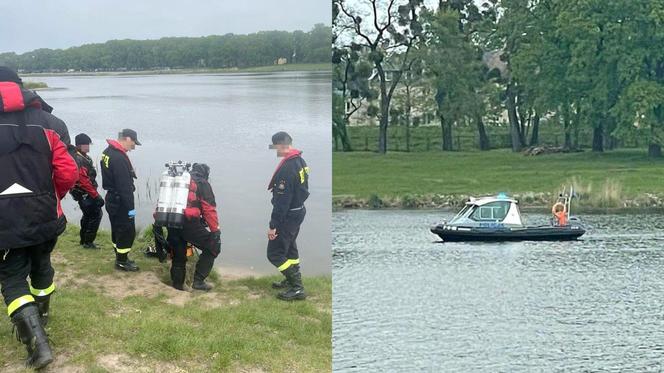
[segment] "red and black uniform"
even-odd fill
[[[50,256],[58,237],[65,230],[66,220],[59,202],[78,179],[78,171],[75,163],[59,135],[52,129],[55,122],[64,126],[63,122],[42,110],[38,101],[14,82],[0,82],[0,188],[0,284],[9,315],[34,302],[48,302],[48,298],[55,288],[53,281],[54,270],[51,265]],[[30,284],[26,281],[29,276]]]
[[[204,169],[199,169],[196,163],[192,168],[187,207],[184,211],[185,215],[185,221],[182,229],[168,228],[168,242],[173,251],[171,274],[173,285],[177,288],[181,288],[184,282],[186,267],[186,247],[188,241],[202,251],[194,273],[194,281],[202,281],[207,278],[213,266],[215,258],[219,255],[221,247],[220,240],[220,229],[215,198],[212,188],[208,181],[209,170],[206,165]]]
[[[304,203],[309,195],[308,187],[309,169],[301,155],[301,151],[293,149],[279,164],[267,188],[272,192],[272,202],[273,208],[269,225],[271,229],[276,229],[277,237],[273,240],[268,241],[267,252],[267,258],[280,272],[284,273],[292,267],[295,271],[299,272],[299,256],[296,241],[302,223],[306,214]]]
[[[127,255],[131,250],[135,237],[135,231],[134,180],[136,176],[132,165],[125,150],[120,143],[114,140],[107,140],[109,145],[102,153],[100,165],[103,189],[107,191],[105,199],[105,204],[111,225],[112,241],[119,260],[123,262],[127,260]]]
[[[79,180],[70,192],[75,201],[77,201],[82,212],[82,217],[80,223],[80,245],[91,244],[94,242],[103,215],[102,210],[103,200],[97,190],[98,185],[96,181],[96,177],[97,173],[92,160],[88,155],[76,150],[74,157],[79,170]]]

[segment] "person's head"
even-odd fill
[[[204,179],[207,180],[209,179],[210,169],[208,165],[203,163],[194,163],[192,166],[191,170],[191,174],[195,174]]]
[[[292,138],[287,132],[282,131],[275,133],[272,137],[272,144],[268,147],[271,149],[275,149],[278,157],[284,157],[289,153],[292,148]]]
[[[91,139],[87,134],[83,133],[79,134],[75,137],[75,144],[77,149],[81,152],[85,154],[87,154],[90,150],[90,144],[92,144],[92,140]]]
[[[564,211],[565,208],[563,204],[559,202],[554,205],[554,211],[557,213]]]
[[[138,144],[140,147],[141,143],[138,140],[136,131],[129,129],[123,129],[118,135],[118,141],[123,147],[127,151],[133,150]]]
[[[0,82],[12,82],[16,83],[20,86],[24,85],[22,81],[16,72],[12,69],[8,67],[2,66],[0,66]]]

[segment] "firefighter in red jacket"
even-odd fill
[[[91,140],[88,135],[81,133],[75,137],[76,152],[74,156],[76,162],[79,170],[79,180],[70,192],[75,201],[77,201],[82,213],[80,224],[80,243],[84,248],[91,249],[97,249],[98,247],[94,242],[103,215],[102,208],[104,204],[104,200],[100,195],[97,190],[98,185],[96,179],[97,173],[93,162],[89,155]]]
[[[187,250],[187,241],[202,251],[196,266],[192,288],[198,290],[208,291],[213,287],[205,282],[212,269],[215,258],[219,255],[221,247],[220,240],[220,229],[214,193],[209,182],[210,168],[205,164],[193,163],[191,171],[191,179],[187,203],[187,207],[184,212],[185,216],[185,221],[182,229],[168,227],[168,243],[173,255],[171,271],[171,276],[173,287],[182,291],[186,274]]]
[[[278,298],[284,300],[302,300],[306,298],[301,278],[299,254],[296,242],[300,228],[306,214],[304,203],[309,195],[308,189],[309,169],[305,161],[301,156],[302,152],[292,147],[292,137],[285,132],[278,132],[272,136],[272,143],[269,147],[276,150],[277,156],[283,158],[277,167],[268,186],[268,190],[272,192],[272,198],[271,202],[273,206],[268,232],[267,258],[286,278],[282,281],[271,284],[274,288],[287,290],[278,294]]]
[[[36,368],[41,368],[52,362],[53,357],[44,327],[48,321],[48,312],[51,295],[55,289],[54,272],[50,258],[58,236],[65,230],[66,222],[60,202],[79,177],[76,163],[67,150],[67,146],[53,128],[53,123],[64,123],[44,110],[32,92],[23,89],[20,79],[13,71],[0,67],[0,171],[0,255],[0,283],[8,314],[14,325],[18,340],[25,344],[28,354],[27,365]]]

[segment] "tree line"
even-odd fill
[[[281,58],[285,58],[288,63],[316,63],[329,62],[330,50],[329,44],[331,29],[328,25],[317,24],[308,32],[265,31],[246,35],[227,34],[202,37],[169,37],[156,40],[114,40],[103,43],[90,44],[64,49],[39,49],[21,54],[11,52],[0,54],[0,65],[8,66],[25,72],[44,72],[76,70],[89,71],[144,70],[171,68],[239,68],[272,65]]]
[[[333,134],[344,150],[353,149],[347,129],[352,117],[365,116],[375,118],[379,126],[378,152],[387,152],[387,127],[393,125],[413,126],[423,113],[433,113],[440,127],[442,150],[453,150],[453,133],[460,127],[473,127],[477,137],[479,150],[491,149],[491,139],[487,132],[487,126],[508,126],[512,151],[539,144],[541,125],[558,126],[564,137],[562,146],[566,149],[579,148],[579,132],[592,133],[591,149],[597,152],[617,148],[624,139],[638,139],[648,144],[648,154],[659,158],[664,138],[664,30],[664,1],[641,0],[489,0],[482,2],[471,0],[439,0],[435,6],[428,6],[421,0],[333,0],[333,7]]]

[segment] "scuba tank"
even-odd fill
[[[185,219],[184,214],[184,209],[186,208],[191,178],[189,171],[191,164],[180,161],[176,162],[170,162],[165,164],[166,169],[162,174],[160,181],[160,187],[157,206],[157,210],[155,214],[155,224],[173,228],[182,228]]]

